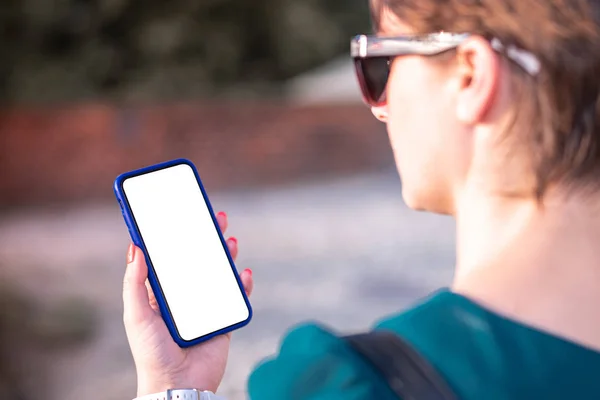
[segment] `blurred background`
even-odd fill
[[[245,381],[254,364],[277,350],[279,339],[292,325],[308,320],[318,320],[339,331],[367,329],[376,321],[449,282],[454,258],[453,220],[412,212],[402,203],[401,188],[384,128],[362,104],[348,54],[350,36],[370,31],[367,0],[255,0],[249,3],[238,0],[4,0],[0,10],[0,311],[0,399],[115,400],[135,397],[135,375],[122,324],[121,285],[129,237],[112,193],[112,182],[120,172],[183,156],[195,162],[215,209],[229,213],[230,231],[240,242],[239,268],[253,268],[256,285],[252,300],[255,316],[251,324],[234,335],[228,369],[220,393],[232,400],[246,399]]]

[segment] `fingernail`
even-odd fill
[[[244,270],[251,276],[252,276],[252,270],[248,268],[249,269]]]
[[[235,237],[231,237],[227,240],[233,242],[236,246],[238,242],[236,238]]]
[[[133,244],[134,243],[130,243],[127,254],[127,264],[129,264],[133,262],[135,253],[135,248]]]
[[[226,213],[221,211],[222,212],[218,212],[217,215],[219,217],[227,218],[225,217],[227,217]]]

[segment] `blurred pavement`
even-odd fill
[[[279,189],[209,194],[215,210],[226,210],[230,219],[229,235],[237,236],[240,247],[238,268],[252,268],[256,280],[252,300],[255,316],[250,325],[234,334],[228,369],[220,393],[232,400],[244,400],[246,378],[253,365],[276,350],[279,339],[290,326],[306,320],[320,320],[335,329],[348,330],[366,329],[381,317],[400,310],[412,301],[449,282],[454,261],[454,224],[453,219],[409,211],[402,202],[400,181],[394,172],[306,185],[297,185]],[[122,325],[121,285],[129,236],[116,204],[92,205],[70,210],[25,211],[0,217],[0,258],[8,267],[7,271],[43,300],[67,294],[80,295],[94,302],[99,309],[102,323],[92,345],[61,355],[47,356],[52,373],[48,399],[77,400],[120,400],[135,397],[135,376]]]

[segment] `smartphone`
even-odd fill
[[[143,251],[149,270],[148,279],[157,301],[163,318],[175,342],[181,347],[190,347],[213,337],[248,325],[252,317],[252,309],[195,166],[187,159],[178,159],[122,174],[117,177],[114,184],[114,191],[133,242]]]

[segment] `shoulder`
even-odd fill
[[[277,400],[288,398],[303,400],[364,400],[376,398],[380,400],[397,399],[381,376],[347,344],[344,339],[320,324],[310,323],[293,328],[284,338],[276,355],[262,362],[251,375],[248,382],[249,395],[251,400]],[[407,310],[379,321],[375,328],[391,331],[401,336],[426,358],[447,380],[454,381],[477,371],[464,367],[465,355],[460,353],[470,346],[472,338],[465,326],[475,322],[477,317],[466,310],[465,304],[447,291],[438,291]]]
[[[498,399],[517,398],[570,397],[566,391],[576,387],[581,392],[597,392],[598,381],[589,365],[600,365],[600,354],[503,317],[492,312],[462,296],[442,290],[427,297],[405,311],[381,320],[375,328],[394,332],[413,346],[442,376],[460,398],[469,399],[493,398]],[[250,377],[248,388],[251,400],[277,400],[286,399],[309,400],[397,400],[380,375],[346,344],[345,340],[319,324],[304,324],[292,330],[284,339],[276,356],[263,362]],[[547,382],[559,381],[572,382],[561,393],[554,387],[548,387]],[[564,360],[574,361],[583,368],[577,368]]]
[[[312,323],[298,326],[289,332],[285,337],[276,356],[262,362],[250,376],[248,384],[249,397],[254,400],[263,400],[292,398],[306,400],[310,399],[347,400],[364,400],[376,398],[381,400],[396,399],[380,376],[355,353],[349,347],[343,339],[321,325]]]

